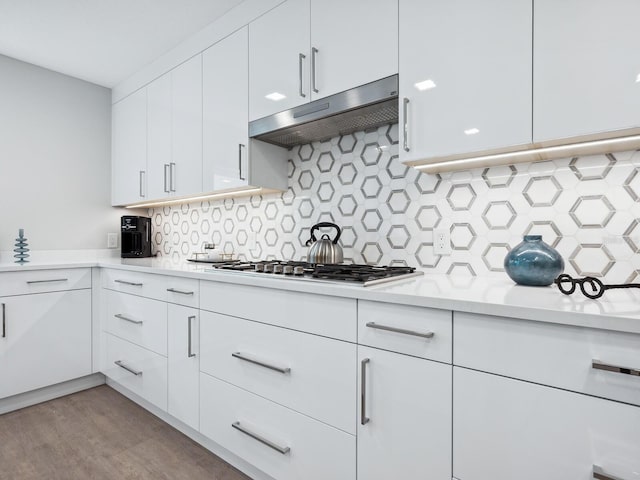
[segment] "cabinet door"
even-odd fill
[[[311,0],[311,61],[312,65],[311,80],[311,96],[313,100],[327,96],[398,73],[398,0],[377,0],[373,3],[368,0]],[[420,32],[425,30],[424,26],[420,26]]]
[[[309,28],[310,0],[289,0],[249,24],[249,119],[253,120],[306,103],[310,100],[309,78],[310,58],[309,46],[310,38]]]
[[[359,370],[358,413],[358,480],[414,479],[423,478],[447,480],[451,479],[451,400],[452,366],[366,347],[358,347]]]
[[[172,415],[191,427],[197,430],[199,425],[199,317],[197,309],[172,304],[168,304],[168,412]]]
[[[147,183],[149,199],[160,199],[169,196],[169,173],[172,151],[172,136],[171,73],[167,73],[151,83],[147,87]]]
[[[70,291],[0,298],[0,316],[3,316],[2,336],[0,336],[0,398],[10,396],[88,375],[92,372],[91,343],[91,290],[76,290]]]
[[[534,140],[539,141],[577,136],[640,126],[640,64],[638,57],[640,38],[637,33],[637,20],[640,16],[640,2],[633,0],[604,1],[600,0],[536,0],[534,24]]]
[[[531,143],[531,112],[532,0],[491,0],[480,2],[469,0],[438,1],[434,0],[400,0],[400,118],[401,132],[400,159],[406,161],[486,150],[494,148]],[[402,137],[405,124],[406,138]]]
[[[640,408],[629,405],[461,368],[454,367],[454,453],[454,476],[463,480],[518,480],[563,479],[590,480],[594,478],[635,479],[640,468]],[[608,477],[593,477],[594,465],[600,467]]]
[[[122,205],[143,201],[146,197],[146,161],[147,150],[146,127],[147,109],[146,89],[140,89],[112,106],[112,133],[113,137],[112,166],[112,205]]]
[[[201,55],[197,55],[173,70],[171,74],[172,80],[172,162],[170,166],[170,174],[169,188],[172,194],[182,196],[202,192],[202,70]]]
[[[248,173],[248,121],[247,117],[248,103],[248,66],[247,62],[248,48],[248,33],[245,27],[214,45],[203,53],[203,115],[205,132],[203,149],[203,185],[204,191],[222,190],[247,185]]]

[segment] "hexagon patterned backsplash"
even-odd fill
[[[212,242],[242,259],[305,259],[310,227],[319,221],[331,221],[343,227],[341,241],[347,262],[378,264],[406,264],[431,273],[476,275],[503,274],[503,260],[508,251],[519,243],[525,234],[539,234],[564,257],[569,274],[604,276],[611,282],[631,282],[640,279],[640,151],[635,151],[439,174],[423,174],[398,162],[398,125],[393,125],[292,148],[289,164],[289,189],[283,193],[163,207],[149,210],[154,225],[154,248],[160,256],[188,257],[202,250],[203,242]],[[433,233],[436,228],[450,231],[452,255],[440,256],[433,253]]]

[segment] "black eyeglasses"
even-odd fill
[[[626,288],[640,288],[640,284],[634,283],[627,284],[607,285],[603,284],[598,278],[592,277],[586,277],[579,279],[575,279],[567,274],[562,274],[555,279],[554,282],[562,293],[567,295],[575,293],[576,285],[579,285],[582,292],[586,297],[593,299],[600,298],[606,290]]]

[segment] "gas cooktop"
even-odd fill
[[[356,264],[313,264],[306,262],[273,260],[269,261],[245,262],[237,261],[214,264],[212,268],[204,270],[209,271],[221,270],[254,275],[272,276],[282,278],[337,283],[347,283],[360,285],[365,287],[402,279],[416,277],[423,274],[412,267],[398,266],[376,266]]]

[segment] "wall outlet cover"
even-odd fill
[[[107,236],[107,248],[113,249],[118,248],[118,234],[116,233],[108,233]]]
[[[450,230],[448,229],[437,229],[433,231],[433,239],[434,255],[451,255],[452,251],[451,245]]]

